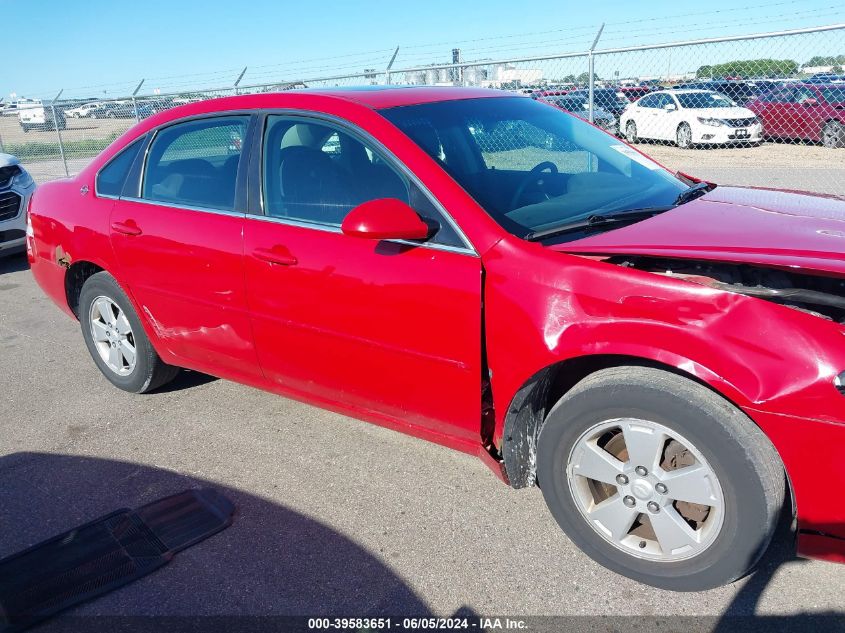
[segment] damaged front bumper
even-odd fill
[[[830,407],[843,413],[841,423],[773,413],[750,408],[744,410],[768,436],[779,453],[789,477],[797,519],[797,552],[801,556],[845,563],[845,505],[840,503],[838,491],[845,489],[845,470],[842,466],[842,452],[845,447],[845,397],[832,390]]]

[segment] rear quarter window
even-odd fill
[[[99,171],[96,180],[96,194],[103,196],[120,196],[127,176],[143,144],[144,136],[132,143],[120,152]]]

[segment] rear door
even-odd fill
[[[193,118],[159,129],[151,139],[138,189],[118,199],[111,214],[111,241],[121,269],[119,274],[164,345],[187,366],[215,374],[235,377],[260,375],[251,334],[243,281],[242,236],[244,221],[246,166],[240,150],[252,122],[249,114]]]
[[[244,235],[247,291],[258,354],[266,377],[287,389],[320,401],[339,403],[446,434],[478,440],[481,408],[481,262],[465,239],[416,182],[379,145],[348,125],[317,118],[274,115],[267,117],[260,174],[254,181],[263,201],[263,213],[246,219]],[[401,198],[438,229],[426,243],[371,240],[346,236],[339,230],[344,217],[357,204],[377,198]]]

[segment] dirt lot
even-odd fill
[[[120,134],[135,123],[134,119],[76,119],[68,117],[66,121],[67,128],[61,132],[62,140],[66,142],[79,141],[87,139],[105,139],[116,133]],[[0,139],[4,147],[36,142],[43,143],[57,144],[57,138],[55,130],[32,130],[26,133],[21,129],[17,115],[13,116],[0,116]]]

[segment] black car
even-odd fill
[[[620,116],[630,102],[626,98],[622,96],[614,89],[601,88],[599,89],[594,89],[594,106],[612,114],[615,118],[617,123]],[[589,97],[589,90],[584,89],[567,92],[566,97],[577,97],[588,101]]]

